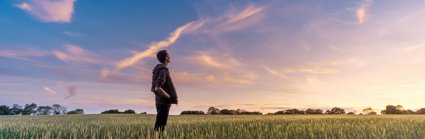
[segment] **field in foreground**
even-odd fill
[[[340,115],[297,115],[291,116],[287,115],[259,116],[232,116],[216,115],[210,116],[206,115],[204,116],[170,116],[170,118],[164,134],[165,138],[292,138],[297,138],[301,139],[312,138],[334,138],[338,139],[343,138],[425,138],[425,116],[421,115],[380,115],[372,116]],[[0,116],[0,138],[73,138],[77,139],[92,138],[158,138],[158,134],[152,134],[155,115],[69,115],[65,116]]]

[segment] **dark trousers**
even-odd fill
[[[156,107],[157,111],[156,120],[154,130],[157,131],[164,131],[165,126],[167,122],[168,117],[170,108],[171,106],[171,104],[166,104],[156,103]]]

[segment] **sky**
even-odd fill
[[[155,56],[157,51],[165,49],[170,53],[171,59],[169,69],[178,94],[179,104],[171,106],[171,114],[178,114],[183,110],[206,110],[211,106],[221,109],[234,109],[239,108],[251,111],[272,112],[293,108],[313,108],[328,109],[334,107],[340,107],[358,113],[366,107],[371,107],[379,113],[388,104],[394,105],[401,104],[406,109],[415,110],[424,107],[425,89],[425,19],[425,0],[400,1],[368,0],[266,0],[262,1],[250,0],[183,0],[179,1],[97,0],[0,0],[0,104],[8,105],[34,103],[41,105],[62,104],[70,110],[82,108],[88,113],[98,113],[110,109],[132,109],[138,112],[156,113],[154,95],[150,90],[153,67],[158,63]]]

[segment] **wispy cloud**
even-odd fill
[[[37,57],[49,55],[50,53],[46,51],[44,51],[33,49],[28,49],[26,50],[0,50],[0,57],[14,58],[17,59],[23,59],[27,57]]]
[[[139,61],[147,57],[153,57],[155,53],[161,49],[168,47],[177,41],[180,36],[185,32],[189,33],[191,32],[195,32],[199,30],[214,30],[226,28],[235,28],[228,26],[248,18],[262,11],[266,7],[262,7],[251,5],[239,12],[228,12],[222,16],[211,19],[200,19],[196,21],[190,22],[178,28],[173,32],[171,33],[169,37],[164,40],[158,42],[154,42],[149,45],[147,50],[142,51],[137,53],[130,57],[120,61],[116,65],[116,69],[121,69],[126,68],[133,65]],[[205,60],[209,60],[208,57],[201,57]],[[219,66],[218,64],[214,66]]]
[[[68,92],[68,96],[67,96],[63,99],[67,99],[72,97],[76,95],[77,94],[77,90],[79,86],[77,84],[71,83],[63,83],[59,85],[61,86],[67,90]]]
[[[355,12],[357,20],[357,23],[360,24],[364,23],[368,18],[369,17],[368,14],[368,9],[371,5],[373,1],[374,0],[363,0],[358,7],[357,7]]]
[[[134,73],[129,73],[112,70],[111,70],[104,68],[100,71],[101,82],[120,84],[142,84],[149,83],[149,82],[151,78],[150,76],[141,75],[137,76],[134,76]],[[148,73],[150,73],[149,71]]]
[[[230,13],[226,15],[228,19],[227,20],[224,24],[228,24],[241,21],[258,13],[262,11],[265,7],[260,6],[250,5],[241,12],[235,13]]]
[[[231,86],[243,86],[253,84],[257,78],[257,74],[248,69],[246,65],[245,65],[240,61],[234,57],[228,54],[215,54],[206,52],[202,52],[194,56],[190,56],[187,58],[189,63],[195,63],[200,66],[211,72],[197,71],[202,73],[202,79],[208,81],[213,84],[221,83],[225,83]]]
[[[295,73],[315,74],[323,74],[321,75],[330,74],[335,74],[340,73],[343,69],[356,68],[362,68],[367,66],[367,63],[359,59],[354,58],[350,58],[344,59],[340,58],[335,60],[330,60],[318,62],[313,64],[309,64],[301,66],[287,68],[283,71],[288,74]]]
[[[189,28],[193,23],[194,22],[191,22],[177,28],[172,34],[171,32],[170,36],[166,39],[158,42],[154,42],[150,44],[148,49],[137,53],[132,56],[121,61],[116,64],[116,68],[118,69],[122,69],[133,65],[140,60],[144,59],[142,58],[150,57],[154,56],[155,53],[161,49],[165,48],[171,45],[178,39],[185,29]]]
[[[53,51],[53,55],[62,61],[67,62],[72,62],[89,63],[93,63],[97,64],[102,63],[101,61],[97,59],[90,56],[90,53],[80,47],[76,45],[71,44],[67,44],[66,46],[65,44],[66,51],[61,51],[57,50]]]
[[[286,74],[282,73],[279,72],[274,69],[273,69],[270,67],[263,64],[262,66],[264,70],[268,72],[270,75],[279,77],[285,79],[289,78],[288,77]]]
[[[56,94],[56,91],[52,90],[50,87],[44,86],[46,87],[42,87],[44,91],[45,90],[47,93],[52,94]]]
[[[245,8],[241,10],[239,9],[233,9],[227,12],[220,16],[213,18],[208,18],[206,24],[205,22],[204,29],[203,28],[202,31],[210,33],[219,33],[233,31],[239,30],[247,27],[259,22],[265,14],[262,14],[266,8],[265,6],[251,5],[250,5]]]
[[[82,36],[82,34],[80,33],[68,31],[64,31],[63,34],[64,34],[71,37],[76,37],[77,38]]]
[[[203,53],[205,54],[201,54],[195,57],[194,57],[200,65],[208,66],[208,67],[220,69],[227,69],[229,68],[241,66],[241,63],[236,59],[232,57],[228,56],[222,56],[222,58],[215,57],[209,54]]]
[[[29,13],[44,22],[58,22],[67,23],[71,22],[72,18],[72,15],[74,11],[74,4],[75,0],[27,0],[29,1],[25,2],[15,5],[17,7]]]

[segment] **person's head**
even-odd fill
[[[156,53],[158,54],[156,56],[159,62],[165,64],[171,63],[170,62],[170,57],[167,51],[166,50],[162,50]]]

